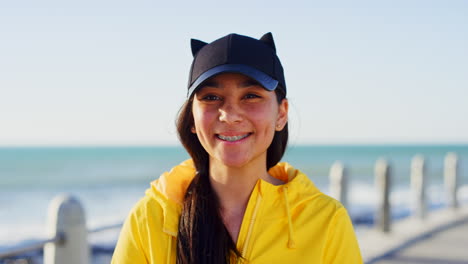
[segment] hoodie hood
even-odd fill
[[[162,206],[164,217],[163,231],[171,235],[176,237],[178,232],[178,223],[186,190],[194,177],[196,172],[193,161],[189,159],[176,166],[169,171],[164,173],[156,180],[151,183],[151,187],[146,191],[146,195],[156,200]],[[291,210],[303,202],[311,198],[311,194],[322,194],[314,185],[307,177],[307,176],[286,162],[280,162],[269,170],[269,174],[276,178],[286,183],[282,185],[275,186],[263,180],[259,180],[256,186],[261,196],[268,192],[275,192],[283,196],[286,204],[290,236],[290,241],[292,236]],[[294,242],[289,241],[289,247],[293,247]],[[307,195],[302,194],[305,191]]]

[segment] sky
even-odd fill
[[[290,108],[290,143],[295,144],[468,144],[468,15],[468,1],[229,1],[113,1],[107,0],[55,1],[0,1],[0,146],[173,145],[178,144],[174,121],[180,107],[186,98],[188,73],[191,61],[190,38],[210,42],[232,32],[259,38],[266,32],[272,32],[285,72]]]

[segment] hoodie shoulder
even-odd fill
[[[196,171],[192,160],[187,160],[172,168],[169,172],[165,172],[156,180],[151,183],[151,187],[146,191],[146,195],[152,197],[156,198],[157,197],[169,200],[177,204],[182,204],[186,191],[188,187],[195,175]]]
[[[311,179],[307,175],[286,162],[283,162],[270,169],[269,173],[274,177],[282,180],[286,182],[285,186],[288,188],[288,192],[293,206],[301,206],[313,205],[312,208],[327,208],[332,214],[343,208],[342,204],[335,199],[325,194],[319,189],[315,185]]]
[[[196,171],[191,160],[187,160],[174,167],[168,172],[163,173],[158,179],[152,182],[150,188],[147,189],[145,197],[137,204],[135,213],[140,215],[149,216],[151,215],[153,219],[157,219],[161,220],[154,226],[162,226],[162,231],[173,236],[177,236],[178,223],[184,197],[187,189],[192,180],[195,175]]]

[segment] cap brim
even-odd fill
[[[223,64],[225,65],[220,65],[210,69],[199,76],[195,81],[189,88],[187,96],[190,97],[193,92],[205,81],[210,78],[218,74],[223,73],[231,72],[232,73],[240,73],[245,75],[255,80],[261,84],[266,90],[272,91],[276,89],[278,85],[278,81],[274,79],[268,75],[252,67],[246,65],[238,64]]]

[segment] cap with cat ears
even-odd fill
[[[277,89],[281,89],[286,96],[286,86],[283,69],[280,61],[276,54],[276,49],[273,38],[272,33],[267,33],[258,40],[250,37],[236,34],[230,34],[212,42],[208,43],[195,39],[191,39],[191,45],[192,53],[194,58],[191,66],[188,87],[188,97],[190,97],[196,89],[200,87],[203,82],[212,77],[218,74],[228,72],[241,73],[257,81],[266,89],[270,91]]]

